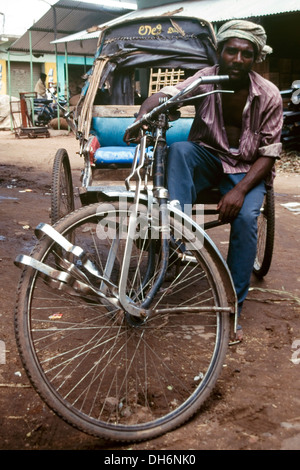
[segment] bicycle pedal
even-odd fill
[[[113,283],[101,275],[101,274],[97,267],[81,247],[74,245],[70,242],[50,225],[45,223],[41,223],[36,227],[35,232],[37,237],[40,238],[41,234],[45,234],[49,237],[56,243],[63,248],[66,252],[71,254],[78,258],[81,261],[82,265],[88,272],[107,284],[111,288],[115,289],[116,287]]]

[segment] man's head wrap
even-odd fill
[[[257,53],[256,62],[262,62],[265,58],[267,54],[272,53],[272,48],[266,45],[267,37],[264,28],[260,25],[248,21],[242,20],[231,20],[221,26],[217,34],[217,40],[218,44],[226,41],[231,38],[236,38],[245,39],[253,43],[256,49]]]

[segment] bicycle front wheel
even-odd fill
[[[16,338],[23,364],[33,385],[46,403],[67,422],[89,434],[115,440],[135,441],[153,438],[182,424],[196,412],[210,393],[220,373],[228,345],[229,331],[229,308],[216,260],[211,252],[204,245],[200,249],[194,234],[186,227],[181,238],[177,238],[171,250],[169,270],[162,285],[153,298],[150,317],[140,319],[130,314],[112,301],[121,275],[126,239],[122,234],[128,225],[129,206],[105,203],[86,206],[70,214],[55,225],[56,230],[82,248],[102,276],[102,280],[85,268],[85,265],[72,254],[63,252],[56,242],[45,236],[37,244],[32,257],[56,270],[68,268],[73,277],[72,283],[56,281],[30,267],[25,268],[20,281],[15,319]],[[138,209],[139,222],[130,257],[126,293],[133,305],[141,307],[158,275],[161,254],[158,241],[149,236],[149,220],[146,207],[141,205]],[[170,226],[173,236],[180,234],[180,223],[170,217]],[[189,253],[182,257],[182,247],[188,243]],[[157,224],[153,216],[152,223]]]

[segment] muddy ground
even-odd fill
[[[78,187],[80,171],[83,165],[78,154],[78,143],[73,136],[53,130],[50,138],[18,139],[9,131],[1,131],[0,136],[0,265],[1,269],[0,294],[1,301],[0,316],[0,450],[118,450],[291,450],[300,449],[300,282],[299,259],[299,227],[300,215],[282,205],[288,203],[300,203],[300,168],[298,160],[283,159],[279,166],[275,184],[276,200],[276,228],[275,253],[270,271],[262,282],[253,277],[251,291],[245,304],[242,321],[246,339],[239,345],[229,348],[222,374],[213,393],[201,412],[181,428],[151,441],[127,445],[108,442],[85,435],[66,424],[48,409],[30,386],[19,359],[15,342],[13,320],[16,291],[20,270],[12,263],[17,254],[29,252],[35,241],[33,229],[40,222],[48,222],[51,197],[51,174],[54,155],[58,148],[66,148],[70,154],[74,184]],[[212,236],[224,254],[228,243],[228,227],[217,228]],[[76,197],[77,207],[80,200]]]

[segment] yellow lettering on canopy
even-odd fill
[[[157,35],[161,34],[162,30],[162,27],[159,23],[156,27],[152,27],[149,25],[144,25],[140,26],[138,33],[141,35],[145,36],[146,35]]]

